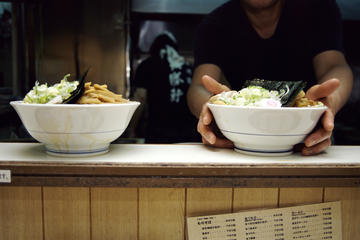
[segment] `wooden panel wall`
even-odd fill
[[[109,240],[122,239],[133,240],[137,239],[137,230],[138,218],[137,214],[138,204],[138,192],[136,188],[91,188],[90,191],[92,232],[92,240],[98,240],[105,239]]]
[[[339,200],[342,202],[343,232],[343,240],[354,239],[360,239],[360,188],[326,188],[324,191],[324,201],[335,201]]]
[[[278,204],[278,194],[279,190],[276,188],[234,188],[234,193],[233,208],[234,212],[243,211],[249,209],[275,208]]]
[[[186,235],[185,220],[187,216],[205,215],[235,212],[249,209],[270,208],[342,200],[343,232],[343,240],[360,239],[360,188],[233,188],[142,188],[138,189],[134,188],[40,187],[0,187],[0,240],[12,239],[42,240],[63,239],[69,240],[82,239],[88,240],[109,239],[150,240],[155,239],[184,240]]]
[[[323,202],[323,188],[282,188],[281,190],[280,188],[279,199],[279,206],[281,207],[285,207],[295,205],[304,204],[319,203]]]
[[[43,210],[44,232],[45,239],[54,239],[63,240],[74,239],[83,240],[90,239],[90,207],[89,188],[83,188],[73,187],[69,188],[55,187],[44,187],[43,192],[43,200],[44,206]]]
[[[168,239],[179,240],[184,239],[184,221],[185,193],[185,189],[179,188],[147,188],[145,189],[139,189],[139,239],[147,240]]]
[[[228,213],[232,211],[232,206],[233,190],[228,188],[188,188],[187,191],[187,202],[186,215],[190,217],[194,216],[209,215],[215,214]]]
[[[36,240],[43,239],[43,226],[42,203],[41,187],[0,187],[0,239],[4,240],[11,239],[21,239]]]

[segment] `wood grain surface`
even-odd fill
[[[278,204],[278,188],[235,188],[234,190],[233,211],[236,212],[251,209],[274,208],[276,208]]]
[[[68,240],[89,240],[91,231],[90,226],[90,207],[89,188],[63,187],[44,187],[43,191],[44,211],[44,233],[45,239]]]
[[[324,201],[336,201],[340,200],[342,204],[342,210],[343,232],[343,240],[351,240],[360,239],[360,188],[326,188],[324,194]]]
[[[232,211],[232,198],[233,192],[232,188],[187,188],[186,212],[186,216],[188,217],[206,215],[211,215],[215,214],[228,213]]]
[[[0,239],[5,240],[17,239],[36,240],[43,239],[43,230],[42,207],[41,187],[0,187]]]
[[[160,239],[183,240],[184,236],[185,208],[185,189],[181,188],[177,189],[163,188],[141,188],[139,191],[139,239],[144,240],[156,240]]]
[[[186,232],[185,223],[186,216],[201,216],[242,211],[254,209],[282,207],[332,201],[342,201],[343,240],[351,240],[360,239],[360,188],[214,188],[109,188],[43,187],[43,192],[41,187],[0,187],[0,239],[28,239],[32,240],[49,239],[64,239],[68,240],[77,239],[95,240],[100,239],[129,239],[140,240],[165,239],[184,240]]]
[[[279,198],[279,207],[284,207],[297,205],[304,204],[308,204],[319,203],[323,202],[323,188],[282,188],[280,189]]]
[[[118,239],[137,240],[137,228],[138,220],[137,216],[138,210],[138,197],[136,188],[91,188],[91,216],[92,240],[101,240],[103,239],[112,240]]]

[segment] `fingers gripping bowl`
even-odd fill
[[[293,82],[281,83],[281,87],[277,82],[274,82],[256,79],[247,83],[248,85],[238,92],[234,91],[224,92],[212,97],[207,104],[213,115],[217,125],[221,131],[223,135],[234,143],[235,151],[253,155],[279,156],[288,155],[292,153],[293,146],[303,141],[306,137],[315,127],[321,116],[327,108],[320,102],[307,99],[302,89],[305,86],[300,82]]]
[[[222,105],[207,103],[215,119],[216,123],[223,135],[234,143],[235,150],[244,153],[254,155],[263,155],[280,156],[292,154],[292,149],[295,144],[302,142],[309,133],[313,130],[321,116],[327,107],[306,108],[290,107],[278,108],[256,107],[249,107]]]

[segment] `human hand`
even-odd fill
[[[197,127],[197,131],[202,135],[202,140],[204,144],[213,146],[217,147],[228,148],[233,148],[233,143],[229,140],[223,137],[221,133],[213,120],[213,116],[210,110],[205,103],[202,107]],[[205,74],[202,78],[202,82],[206,89],[210,92],[214,94],[218,94],[224,91],[229,91],[230,89],[226,86],[221,84],[217,81]]]
[[[302,151],[302,155],[314,155],[319,153],[323,151],[328,148],[331,144],[331,137],[334,126],[334,120],[336,112],[334,108],[335,104],[329,96],[339,87],[340,83],[339,79],[331,79],[321,84],[315,85],[307,91],[306,96],[308,99],[320,101],[324,103],[328,108],[322,116],[321,121],[320,127],[318,128],[307,137],[305,141],[305,145]]]

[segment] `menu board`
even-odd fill
[[[236,213],[196,217],[191,217],[187,218],[188,235],[188,240],[291,240],[342,240],[341,203],[339,202],[333,202],[282,208],[254,211],[249,211]]]

